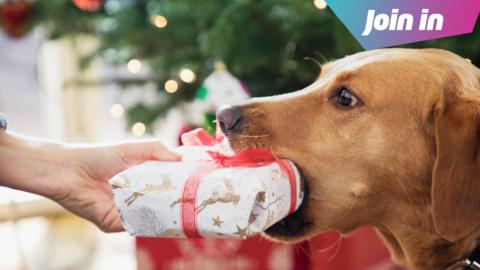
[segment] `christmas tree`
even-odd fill
[[[32,3],[32,20],[24,24],[42,25],[51,39],[84,34],[97,36],[99,43],[97,50],[85,56],[83,64],[87,66],[91,59],[101,58],[113,64],[124,65],[128,63],[134,68],[139,59],[150,68],[149,77],[141,80],[119,81],[119,84],[154,82],[158,87],[158,97],[154,105],[136,104],[128,109],[129,125],[139,121],[149,125],[179,102],[192,99],[204,78],[212,71],[214,63],[219,60],[223,61],[231,72],[248,85],[252,96],[267,96],[301,89],[312,82],[318,74],[319,68],[315,61],[324,62],[363,50],[344,26],[322,0],[151,0],[38,0]],[[406,47],[432,47],[448,49],[470,59],[475,64],[480,64],[480,32],[477,25],[472,34],[413,44]],[[28,1],[18,0],[12,3]],[[13,4],[7,1],[4,5]]]

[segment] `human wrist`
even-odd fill
[[[34,193],[49,197],[54,196],[58,189],[58,182],[67,171],[67,166],[65,166],[65,161],[61,158],[63,150],[61,145],[9,132],[0,131],[0,169],[2,173],[0,176],[0,185],[6,186],[12,188]]]

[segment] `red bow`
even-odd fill
[[[212,146],[217,143],[219,142],[219,140],[215,138],[210,134],[208,132],[201,128],[197,128],[197,129],[191,131],[183,134],[182,133],[181,140],[184,145],[201,146]]]
[[[288,178],[291,190],[291,200],[289,213],[295,212],[296,202],[296,186],[295,171],[290,162],[276,158],[272,153],[264,149],[256,148],[251,148],[244,151],[231,155],[226,155],[217,151],[208,150],[207,152],[212,159],[194,171],[185,184],[183,192],[181,208],[182,224],[184,232],[187,237],[201,237],[197,228],[196,212],[195,208],[196,194],[201,179],[207,174],[215,169],[225,167],[259,167],[274,163],[278,164],[284,177]],[[210,148],[220,147],[225,138],[222,133],[215,138],[203,129],[196,129],[182,135],[182,139],[183,145],[204,146]]]
[[[222,167],[234,167],[238,166],[247,167],[256,167],[266,165],[279,160],[269,152],[264,149],[255,148],[251,148],[237,154],[230,156],[225,155],[221,153],[212,151],[207,151],[207,152],[213,160],[214,162],[218,164]]]

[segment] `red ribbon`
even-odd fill
[[[263,166],[273,163],[277,163],[279,165],[282,175],[289,180],[291,198],[290,201],[289,215],[295,211],[296,203],[296,187],[295,170],[290,162],[283,160],[277,158],[269,152],[263,149],[252,148],[230,156],[214,151],[206,151],[212,159],[208,161],[193,172],[186,182],[183,191],[181,205],[181,216],[183,231],[187,237],[201,237],[197,228],[197,222],[196,207],[195,203],[197,190],[202,178],[211,171],[218,168],[233,167],[249,167],[251,168]],[[219,143],[222,137],[216,139],[208,133],[202,129],[197,129],[182,135],[182,141],[184,145],[213,146]]]

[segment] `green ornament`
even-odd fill
[[[216,123],[215,121],[216,117],[215,113],[208,112],[204,114],[204,121],[203,128],[208,132],[213,135],[215,134],[216,130]]]
[[[208,93],[208,89],[204,86],[203,85],[198,89],[197,94],[197,99],[201,100],[205,100]]]

